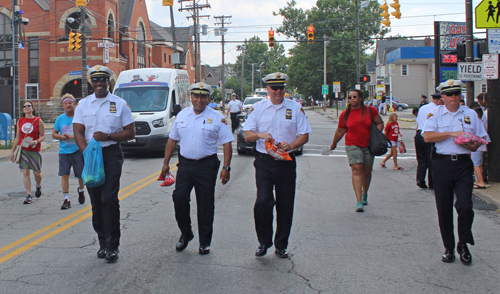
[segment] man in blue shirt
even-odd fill
[[[211,102],[208,104],[208,108],[209,107],[215,110],[218,110],[218,106],[216,102],[215,104],[214,98],[211,98]]]
[[[84,165],[83,156],[76,143],[74,140],[73,125],[73,119],[76,102],[75,98],[70,94],[66,94],[62,96],[62,105],[65,113],[60,115],[56,120],[52,134],[52,138],[60,140],[59,159],[59,176],[62,176],[62,187],[64,198],[64,202],[60,209],[67,209],[71,207],[71,204],[69,198],[69,178],[71,167],[73,167],[74,174],[78,179],[79,183],[79,187],[77,191],[79,195],[78,201],[81,205],[85,202],[83,181],[81,177]]]

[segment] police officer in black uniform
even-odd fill
[[[223,185],[229,181],[232,152],[231,142],[234,138],[226,120],[221,113],[207,106],[209,102],[209,95],[213,93],[211,86],[204,83],[193,84],[190,88],[192,106],[181,111],[177,116],[171,131],[165,151],[164,163],[162,169],[162,176],[166,176],[170,171],[169,162],[178,141],[180,150],[176,183],[172,197],[174,203],[175,215],[181,235],[176,247],[176,251],[183,251],[194,237],[191,226],[190,209],[190,195],[194,186],[197,202],[197,213],[199,236],[199,254],[209,254],[213,230],[213,223],[215,206],[214,202],[215,188],[220,161],[217,156],[218,142],[223,145],[224,163],[219,177]]]
[[[436,153],[433,157],[432,168],[436,203],[441,234],[445,249],[442,259],[443,262],[453,262],[455,258],[455,241],[453,219],[453,205],[458,213],[458,238],[457,251],[463,264],[470,265],[472,260],[467,244],[475,245],[472,233],[472,225],[474,216],[472,200],[473,178],[473,164],[470,157],[470,152],[476,150],[480,145],[476,142],[458,145],[454,139],[464,132],[488,139],[487,134],[482,123],[477,116],[476,112],[467,107],[460,106],[461,90],[464,84],[459,80],[449,80],[440,84],[437,88],[441,92],[444,105],[439,106],[429,113],[422,132],[426,142],[435,142]],[[454,195],[456,200],[454,205]]]
[[[254,162],[256,174],[257,197],[254,208],[255,226],[259,243],[255,256],[264,256],[273,243],[273,211],[276,204],[277,218],[277,227],[274,242],[276,255],[281,258],[288,257],[287,246],[292,224],[295,194],[296,168],[295,157],[292,152],[306,143],[309,138],[310,126],[300,104],[284,98],[285,90],[285,84],[288,79],[287,75],[279,72],[271,74],[262,79],[267,83],[267,89],[270,97],[255,104],[244,126],[245,140],[251,142],[257,141],[256,146],[256,158]],[[273,139],[281,144],[281,149],[288,152],[293,161],[282,161],[276,160],[267,153],[265,147],[265,142]]]
[[[104,66],[97,65],[89,69],[88,75],[95,93],[79,101],[73,120],[74,137],[79,149],[83,152],[92,138],[101,142],[104,163],[105,183],[99,187],[87,187],[90,196],[92,207],[92,221],[94,229],[98,235],[100,247],[97,253],[98,258],[104,258],[108,261],[116,261],[118,257],[118,247],[121,234],[120,229],[120,214],[118,194],[124,158],[119,142],[135,138],[135,121],[127,104],[122,98],[109,93],[109,79],[112,74],[111,70]]]
[[[423,106],[428,104],[427,100],[427,96],[423,94],[422,93],[421,98],[422,100],[419,106],[419,108]]]

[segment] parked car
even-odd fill
[[[266,98],[267,97],[261,96],[248,96],[244,99],[243,104],[244,104],[243,109],[246,113],[249,113],[249,111],[253,105],[254,104]]]
[[[393,105],[394,109],[398,111],[402,111],[406,109],[408,109],[408,105],[405,103],[399,102],[399,100],[395,99],[393,99]],[[373,99],[369,99],[364,102],[366,106],[372,105],[373,103]],[[390,100],[387,100],[386,103],[387,108],[389,108],[390,104]],[[380,101],[379,104],[380,106]]]
[[[242,155],[243,154],[254,154],[256,145],[256,142],[249,142],[245,141],[245,131],[242,130],[245,123],[247,116],[248,118],[248,113],[243,113],[245,114],[240,114],[237,116],[240,120],[240,125],[237,129],[236,131],[237,137],[237,150],[238,154]],[[294,152],[295,155],[302,155],[303,153],[303,146],[300,147],[300,148],[295,151]]]

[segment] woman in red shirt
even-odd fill
[[[356,212],[364,212],[363,206],[368,204],[367,200],[369,187],[371,181],[374,156],[370,154],[368,149],[372,119],[379,129],[382,130],[384,123],[377,110],[372,106],[366,107],[363,102],[363,94],[361,90],[350,90],[347,109],[342,112],[339,118],[339,122],[330,150],[336,149],[338,143],[345,134],[345,147],[352,173],[352,182],[357,201]]]
[[[404,168],[399,166],[397,162],[397,145],[399,137],[403,135],[399,131],[399,125],[397,121],[398,118],[396,113],[394,112],[390,114],[384,131],[387,138],[391,143],[391,148],[390,152],[379,165],[383,168],[386,168],[385,164],[392,156],[393,158],[394,166],[394,170],[403,170]]]
[[[36,183],[36,190],[35,195],[38,199],[41,195],[41,185],[42,177],[41,170],[42,160],[40,152],[41,150],[41,143],[45,138],[45,130],[44,125],[40,117],[37,117],[37,112],[32,102],[27,101],[23,103],[23,113],[19,119],[16,129],[16,136],[13,143],[13,148],[11,154],[11,161],[15,162],[14,151],[18,145],[22,145],[21,158],[19,163],[19,167],[23,173],[23,180],[27,195],[24,204],[30,204],[33,202],[31,194],[31,187],[30,170],[33,170]]]

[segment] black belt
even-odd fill
[[[255,156],[256,158],[265,159],[271,159],[275,160],[273,159],[275,158],[270,155],[266,153],[262,153],[257,151],[256,153],[255,151]],[[293,152],[289,153],[288,153],[291,158],[294,159],[295,156]]]
[[[416,130],[416,133],[419,134],[423,131],[421,130]]]
[[[470,155],[468,154],[455,154],[447,155],[441,154],[437,154],[436,153],[435,158],[448,160],[452,161],[456,161],[461,160],[470,159]]]
[[[217,158],[217,154],[210,155],[199,159],[190,159],[183,156],[179,154],[179,158],[185,160],[192,162],[199,162],[209,159]]]

